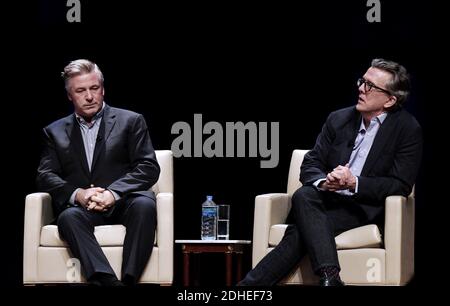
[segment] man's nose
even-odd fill
[[[365,89],[365,84],[361,84],[358,88],[358,90],[360,94],[364,94],[366,92]]]
[[[86,100],[91,101],[92,101],[93,97],[92,93],[88,90],[86,96]]]

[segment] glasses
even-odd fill
[[[363,84],[364,84],[364,88],[365,92],[369,92],[374,88],[389,95],[392,95],[388,90],[381,88],[377,86],[371,82],[364,79],[365,78],[360,78],[357,80],[357,84],[358,88]]]

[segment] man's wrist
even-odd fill
[[[80,197],[82,197],[81,192],[83,189],[81,188],[79,188],[76,190],[75,197],[74,199],[76,204],[83,205],[83,201],[80,200]]]
[[[115,201],[117,201],[121,198],[119,194],[110,189],[105,189],[111,193]]]
[[[323,186],[326,181],[326,178],[324,178],[316,180],[313,184],[318,190],[325,191],[325,188],[324,190]]]
[[[348,188],[351,193],[352,191],[354,194],[357,189],[357,178],[356,176],[352,176],[349,188]]]
[[[69,199],[69,204],[74,205],[78,205],[77,200],[77,196],[78,192],[80,189],[81,188],[76,188],[78,189],[75,189],[73,193],[71,195]]]

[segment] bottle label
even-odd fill
[[[202,209],[202,218],[201,239],[204,240],[215,240],[217,236],[217,229],[216,231],[217,223],[217,206],[203,206]]]

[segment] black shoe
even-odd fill
[[[128,275],[123,276],[122,279],[122,283],[126,286],[135,286],[136,284],[137,283],[135,278],[134,277],[127,274]]]
[[[343,283],[339,276],[340,275],[333,276],[335,277],[331,277],[324,275],[326,276],[321,277],[319,283],[320,286],[335,286],[339,287],[341,286],[345,286],[344,281]]]
[[[125,284],[118,280],[114,280],[109,286],[125,286]]]
[[[121,282],[119,281],[115,275],[113,275],[105,273],[96,273],[89,279],[88,283],[92,286],[98,287],[99,286],[109,286],[107,287],[114,286],[126,286]]]
[[[238,286],[251,286],[244,281],[246,280],[242,280],[240,281],[235,285]]]

